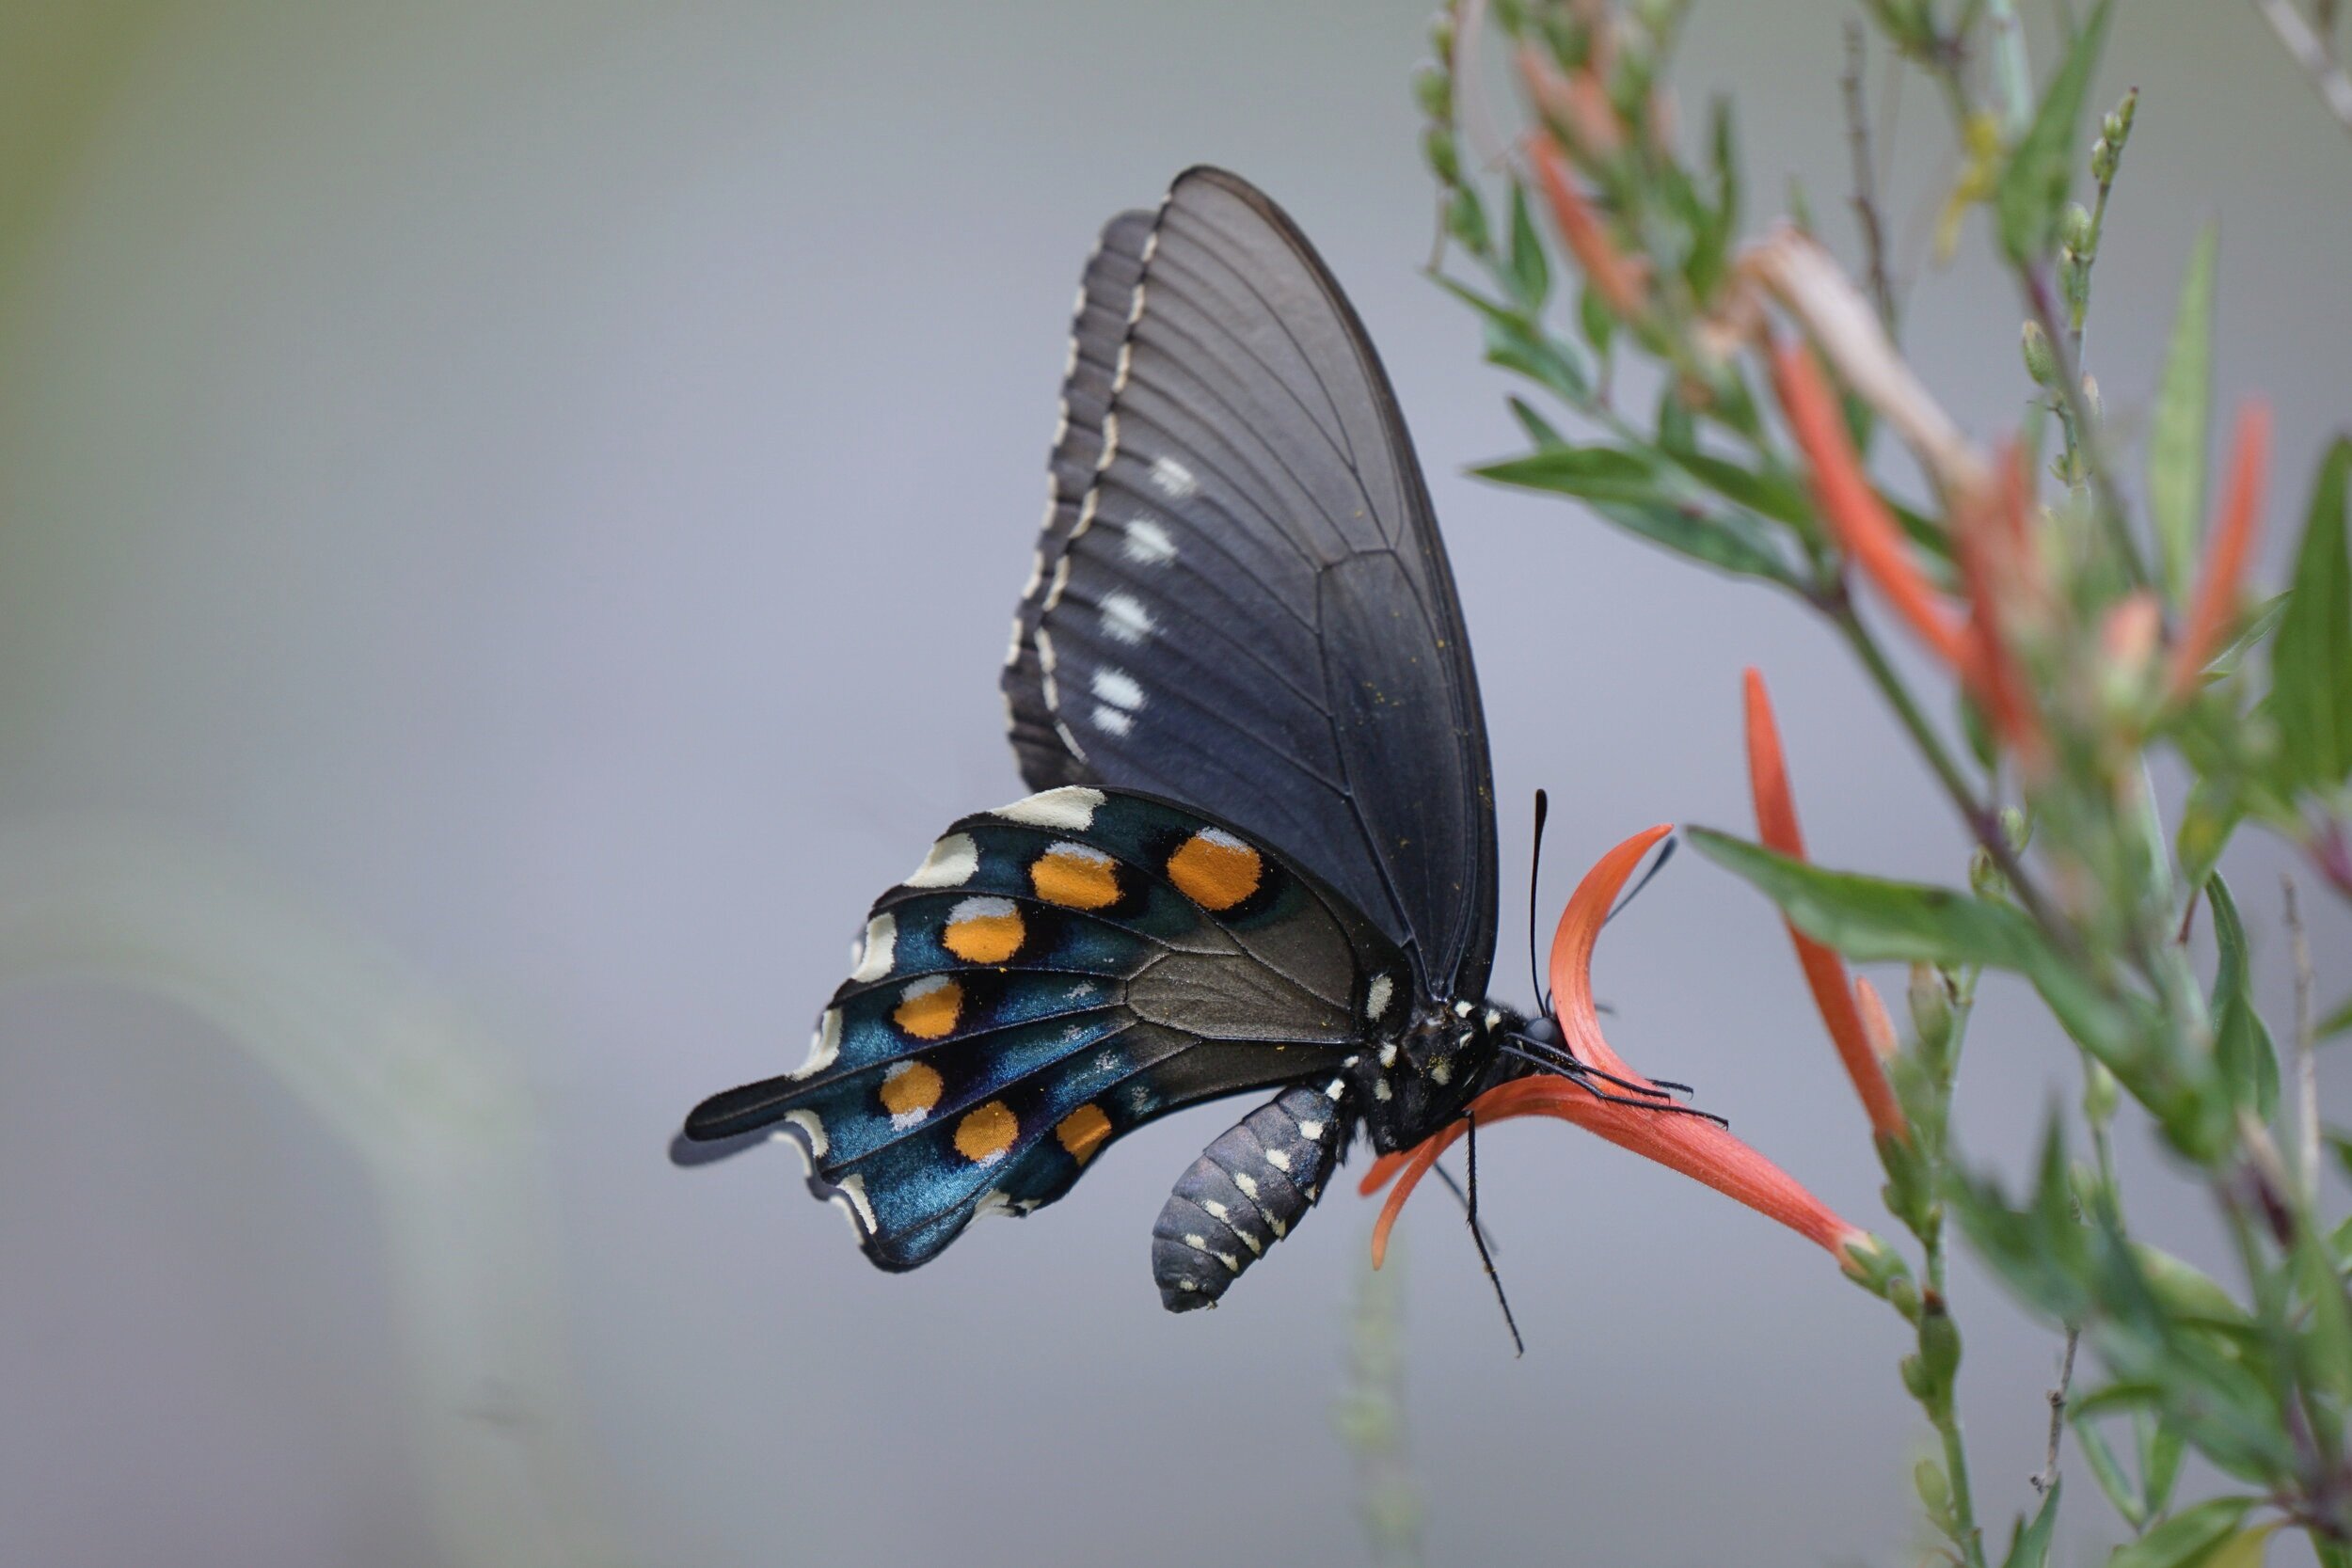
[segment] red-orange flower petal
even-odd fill
[[[2030,768],[2039,769],[2050,755],[2048,737],[2013,641],[2020,614],[2029,613],[2042,590],[2026,519],[2029,498],[2023,455],[2013,442],[2003,450],[1996,464],[1998,484],[1953,499],[1954,547],[1972,610],[1967,626],[1968,656],[1960,670],[1965,684],[2001,739]]]
[[[1865,1031],[1840,955],[1788,924],[1788,929],[1823,1022],[1877,1135],[1907,1136],[1906,1122]],[[1744,674],[1745,723],[1749,772],[1760,839],[1766,847],[1792,859],[1804,860],[1805,852],[1770,700],[1760,673],[1751,667]]]
[[[1529,155],[1563,241],[1595,289],[1621,318],[1640,317],[1645,308],[1645,286],[1641,269],[1622,254],[1573,181],[1559,149],[1549,135],[1537,135],[1528,139]]]
[[[1560,1078],[1538,1076],[1514,1080],[1481,1094],[1469,1111],[1481,1124],[1537,1115],[1567,1120],[1708,1185],[1806,1236],[1850,1266],[1871,1244],[1866,1233],[1847,1223],[1763,1156],[1711,1120],[1670,1110],[1602,1101],[1591,1090]],[[1627,1066],[1601,1036],[1588,972],[1597,933],[1616,895],[1645,855],[1672,827],[1659,826],[1624,841],[1590,870],[1570,899],[1555,937],[1549,968],[1556,1011],[1568,1048],[1584,1063],[1638,1085],[1649,1083]],[[1402,1173],[1375,1227],[1375,1260],[1382,1259],[1391,1227],[1413,1187],[1469,1124],[1457,1120],[1411,1150],[1379,1160],[1362,1185],[1367,1194]]]
[[[2168,671],[2167,692],[2171,701],[2185,698],[2195,690],[2206,663],[2236,610],[2243,576],[2259,523],[2271,439],[2271,414],[2267,403],[2258,400],[2242,408],[2237,420],[2232,463],[2218,515],[2214,524],[2201,574]]]
[[[1878,586],[1889,603],[1931,649],[1955,670],[1964,667],[1969,653],[1960,625],[1910,559],[1910,548],[1889,511],[1864,472],[1851,445],[1837,403],[1807,347],[1800,342],[1775,342],[1772,348],[1772,383],[1791,432],[1808,460],[1816,503],[1849,555]]]

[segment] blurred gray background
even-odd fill
[[[1239,1107],[1200,1110],[1127,1139],[1065,1203],[1024,1225],[986,1225],[918,1275],[872,1271],[781,1151],[681,1174],[662,1147],[693,1099],[795,1061],[866,906],[953,816],[1017,795],[993,683],[1039,503],[1072,288],[1097,225],[1197,160],[1242,170],[1292,210],[1349,287],[1389,362],[1430,473],[1479,654],[1505,809],[1503,995],[1518,996],[1528,793],[1556,802],[1545,921],[1598,850],[1655,820],[1749,827],[1736,714],[1741,665],[1771,677],[1815,854],[1836,863],[1949,879],[1962,850],[1926,780],[1829,639],[1772,594],[1700,577],[1578,515],[1460,478],[1515,440],[1470,319],[1418,276],[1431,222],[1406,76],[1423,53],[1422,3],[851,5],[13,1],[0,8],[0,1561],[33,1564],[1359,1562],[1351,1459],[1331,1426],[1371,1208],[1340,1195],[1216,1314],[1168,1318],[1147,1278],[1147,1229],[1170,1180]],[[1433,1561],[1791,1565],[1908,1559],[1923,1428],[1894,1377],[1899,1326],[1789,1233],[1565,1127],[1527,1122],[1486,1139],[1481,1181],[1531,1354],[1516,1363],[1456,1216],[1433,1187],[1409,1218],[1409,1418]],[[2280,410],[2272,578],[2321,439],[2344,420],[2352,150],[2245,5],[2132,0],[2095,93],[2145,92],[2101,261],[2090,352],[2110,411],[2137,422],[2194,225],[2223,220],[2217,407],[2263,388]],[[1615,1043],[1641,1067],[1680,1077],[1851,1219],[1873,1222],[1877,1166],[1777,925],[1756,896],[1693,858],[1662,878],[1600,949]],[[1826,234],[1851,253],[1836,81],[1841,5],[1701,5],[1677,77],[1686,104],[1737,93],[1756,223],[1802,178]],[[1963,1273],[1964,1399],[1985,1513],[2004,1528],[2040,1459],[2056,1341]],[[2014,305],[1973,223],[1959,263],[1912,292],[1909,345],[1967,425],[1991,434],[2020,417]],[[2016,1170],[2074,1068],[2015,996],[1994,994],[1970,1044],[1963,1137],[1978,1159]],[[1944,132],[1915,83],[1898,131],[1895,224],[1914,262],[1947,167]],[[2231,866],[2257,933],[2261,985],[2285,1016],[2275,847],[2250,836]],[[2135,1134],[2146,1229],[2203,1257],[2209,1217]],[[2318,895],[2320,968],[2342,977],[2352,925]],[[2102,1510],[2085,1483],[2065,1553],[2089,1554]]]

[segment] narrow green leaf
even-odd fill
[[[1590,400],[1589,380],[1574,358],[1515,307],[1495,301],[1448,277],[1433,276],[1438,285],[1480,314],[1483,323],[1487,362],[1513,371],[1547,388],[1572,406],[1584,406]]]
[[[2070,1036],[2106,1064],[2131,1092],[2163,1119],[2167,1132],[2183,1149],[2199,1158],[2215,1132],[2212,1111],[2140,1046],[2142,1021],[2105,996],[2047,945],[2030,921],[2013,909],[1954,890],[1825,870],[1708,829],[1691,828],[1687,835],[1696,848],[1763,892],[1799,929],[1859,961],[1922,961],[1951,965],[1978,964],[2019,973],[2029,978]]]
[[[2332,791],[2352,775],[2352,560],[2347,560],[2347,483],[2352,481],[2352,438],[2339,437],[2328,451],[2315,484],[2285,610],[2272,646],[2271,712],[2280,735],[2280,789],[2291,793],[2305,786]]]
[[[2022,1523],[2003,1561],[2003,1568],[2045,1568],[2049,1548],[2057,1519],[2057,1511],[2063,1481],[2054,1481],[2030,1524]]]
[[[1533,221],[1524,187],[1515,182],[1512,189],[1509,255],[1509,270],[1513,289],[1522,308],[1532,316],[1539,312],[1549,292],[1550,280],[1548,260]]]
[[[2205,1568],[2262,1568],[2268,1540],[2279,1527],[2275,1522],[2238,1531],[2224,1542],[2220,1547],[2205,1559]]]
[[[1805,494],[1796,481],[1785,475],[1758,473],[1706,452],[1693,450],[1674,451],[1676,464],[1724,497],[1768,518],[1801,529],[1810,527],[1814,519]]]
[[[1711,511],[1671,490],[1665,473],[1645,454],[1614,448],[1551,446],[1524,456],[1471,469],[1476,476],[1509,485],[1577,497],[1616,526],[1691,559],[1738,576],[1755,577],[1794,588],[1798,581],[1756,520],[1742,514]]]
[[[1538,447],[1565,446],[1569,443],[1553,425],[1521,398],[1512,395],[1505,400],[1512,413],[1531,440]]]
[[[2148,1511],[2136,1487],[2126,1479],[2121,1464],[2096,1422],[2086,1417],[2073,1423],[2078,1447],[2102,1492],[2120,1516],[2136,1528],[2144,1522]]]
[[[2175,850],[2184,882],[2193,887],[2203,883],[2219,859],[2246,811],[2238,792],[2227,783],[2201,777],[2192,784],[2176,834]]]
[[[2194,1505],[2150,1529],[2145,1536],[2116,1550],[2106,1568],[2197,1568],[2211,1561],[2215,1554],[2230,1542],[2243,1517],[2258,1499],[2224,1497]]]
[[[2249,960],[2243,921],[2224,880],[2217,872],[2206,882],[2217,951],[2217,969],[2212,990],[2215,1054],[2234,1101],[2266,1123],[2276,1115],[2280,1085],[2277,1053],[2266,1027],[2255,1010],[2250,994]]]
[[[1651,503],[1594,501],[1594,509],[1618,528],[1725,573],[1767,580],[1796,591],[1801,586],[1797,578],[1747,519],[1737,514],[1712,513],[1685,501]]]
[[[2164,584],[2173,604],[2185,604],[2192,588],[2204,502],[2204,477],[2209,404],[2212,314],[2217,230],[2210,221],[2199,231],[2185,276],[2155,404],[2152,413],[2148,447],[2148,499],[2161,555]]]
[[[2010,258],[2020,262],[2038,260],[2050,250],[2058,215],[2068,197],[2075,158],[2074,149],[2084,99],[2106,37],[2113,0],[2100,0],[2087,23],[2074,38],[2066,58],[2053,78],[2033,122],[2011,153],[1998,182],[1994,200],[2001,241]]]
[[[2185,1438],[2178,1425],[2158,1417],[2144,1457],[2142,1487],[2149,1513],[2160,1516],[2168,1509],[2185,1450]]]
[[[1598,445],[1580,447],[1564,445],[1545,448],[1528,455],[1473,467],[1474,476],[1517,487],[1556,492],[1592,500],[1620,500],[1649,503],[1666,499],[1656,465],[1636,452]]]

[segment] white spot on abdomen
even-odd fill
[[[1266,1161],[1275,1170],[1287,1174],[1291,1167],[1291,1162],[1286,1152],[1279,1148],[1266,1150]]]

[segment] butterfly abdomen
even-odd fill
[[[1214,1305],[1234,1279],[1296,1223],[1318,1199],[1345,1144],[1346,1085],[1337,1078],[1328,1085],[1295,1085],[1214,1141],[1178,1180],[1153,1229],[1153,1274],[1167,1307],[1177,1312]]]

